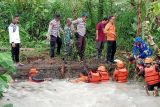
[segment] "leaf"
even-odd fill
[[[8,71],[8,72],[12,72],[11,73],[16,71],[16,69],[13,62],[10,54],[6,53],[0,53],[0,67],[1,67]]]
[[[160,27],[159,27],[157,29],[160,33]]]
[[[1,75],[0,78],[0,92],[3,92],[8,86],[7,82],[1,78]]]
[[[50,11],[48,9],[44,9],[44,12],[47,13]]]
[[[13,107],[13,104],[7,104],[2,107]]]
[[[8,82],[12,80],[12,77],[8,74],[5,74],[1,75],[1,77],[4,81]]]

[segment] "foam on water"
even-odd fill
[[[146,96],[145,89],[144,91],[143,86],[135,83],[120,84],[112,82],[106,82],[98,84],[82,83],[75,84],[64,80],[56,80],[49,82],[37,83],[25,82],[13,83],[5,94],[4,93],[5,97],[0,101],[0,107],[5,104],[10,103],[11,103],[16,107],[105,107],[143,107],[141,106],[150,107],[160,107],[160,98],[158,97]]]

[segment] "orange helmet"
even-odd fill
[[[117,67],[119,68],[123,68],[125,66],[123,61],[119,60],[115,61],[117,62]]]
[[[149,63],[148,64],[153,62],[153,59],[150,57],[149,57],[145,59],[145,63]]]
[[[99,66],[97,70],[100,71],[104,71],[102,72],[106,71],[106,70],[105,66],[101,65],[102,66]]]
[[[32,74],[37,74],[38,72],[36,68],[31,68],[29,73]]]

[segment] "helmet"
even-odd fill
[[[36,68],[31,68],[29,73],[32,74],[37,74],[38,72]]]
[[[117,67],[119,68],[123,68],[124,66],[124,65],[123,61],[119,61],[118,63],[117,61]]]
[[[145,59],[145,63],[152,63],[153,61],[154,60],[150,57],[149,57]]]
[[[116,63],[117,61],[117,67],[119,68],[123,68],[125,66],[123,61],[119,60],[115,60]]]
[[[138,38],[137,36],[134,40],[134,42],[141,42],[142,40],[142,38],[138,36]]]
[[[97,70],[100,71],[104,71],[102,72],[106,71],[106,70],[105,66],[101,66],[103,65],[99,66]]]

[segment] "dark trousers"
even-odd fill
[[[97,41],[96,47],[97,51],[97,55],[99,59],[101,56],[102,51],[104,47],[104,42],[102,41]]]
[[[57,53],[60,54],[61,47],[62,45],[62,41],[60,37],[56,37],[52,35],[49,37],[51,38],[50,41],[50,56],[51,58],[55,56],[54,49],[55,51],[56,42],[57,44]]]
[[[147,87],[149,91],[153,91],[154,89],[154,87],[156,87],[160,88],[160,82],[158,83],[157,83],[153,85],[147,85]]]
[[[107,57],[106,55],[107,61],[113,62],[114,60],[114,56],[116,52],[116,41],[107,41],[107,47],[108,45],[107,50]]]
[[[12,60],[16,63],[20,62],[19,61],[19,57],[20,49],[20,45],[21,44],[17,43],[16,42],[15,47],[12,47],[12,43],[11,46]]]
[[[84,58],[85,46],[85,37],[83,36],[78,35],[77,41],[77,45],[78,55],[79,55],[81,60],[85,59]]]
[[[57,54],[59,55],[61,51],[62,43],[62,39],[59,37],[57,37],[57,42],[56,40],[57,44]]]

